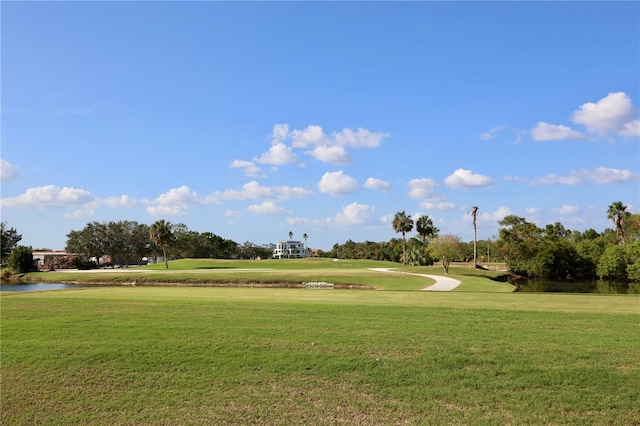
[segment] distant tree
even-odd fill
[[[33,262],[33,252],[31,247],[23,246],[19,245],[15,246],[8,257],[8,267],[16,273],[23,273],[31,271],[34,269]]]
[[[289,236],[289,240],[292,240],[293,239],[293,235],[294,235],[292,231],[289,231],[288,236]]]
[[[85,255],[88,259],[95,258],[97,263],[101,257],[109,251],[107,236],[107,225],[94,221],[89,223],[80,231],[71,230],[67,235],[66,252]]]
[[[444,234],[434,239],[429,246],[429,249],[433,257],[439,259],[442,263],[445,274],[448,275],[449,271],[450,263],[459,257],[464,247],[459,237],[451,234]]]
[[[0,256],[3,261],[7,258],[13,249],[18,243],[22,239],[22,235],[18,234],[14,228],[7,228],[7,222],[2,221],[1,224],[1,233],[0,237],[1,249]]]
[[[396,233],[402,233],[402,257],[403,265],[406,265],[406,233],[412,231],[414,223],[410,215],[406,215],[405,211],[402,211],[395,214],[392,224],[393,228]]]
[[[166,254],[166,246],[171,240],[173,236],[170,222],[166,222],[163,220],[159,220],[152,224],[149,231],[150,233],[150,238],[155,244],[161,248],[163,252],[163,256],[165,260],[165,266],[168,270],[168,260]]]
[[[617,201],[612,203],[609,207],[607,211],[607,217],[612,220],[615,226],[616,230],[616,235],[622,239],[623,245],[626,244],[625,234],[624,231],[625,219],[630,216],[630,213],[626,211],[627,206],[625,206],[621,201]]]

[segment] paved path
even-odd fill
[[[391,272],[408,274],[413,275],[426,277],[435,280],[435,284],[432,285],[423,289],[423,291],[448,291],[452,290],[462,283],[459,280],[444,276],[437,275],[423,274],[419,274],[395,271],[394,269],[388,268],[368,268],[371,270],[382,272]]]

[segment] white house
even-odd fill
[[[303,243],[299,241],[278,241],[273,252],[273,257],[278,259],[289,258],[306,258],[306,251]]]

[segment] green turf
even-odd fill
[[[402,291],[419,291],[434,283],[432,279],[409,275],[413,273],[424,274],[443,275],[442,267],[404,267],[398,263],[361,260],[339,260],[314,258],[316,259],[241,261],[206,259],[182,259],[169,262],[170,268],[166,270],[164,263],[141,267],[68,273],[64,272],[43,272],[26,274],[27,279],[54,282],[78,281],[95,283],[128,284],[135,281],[138,285],[163,283],[184,284],[199,284],[210,283],[240,285],[292,285],[313,281],[324,281],[340,285],[351,285],[381,290]],[[460,279],[463,283],[456,291],[508,292],[513,290],[512,286],[494,279],[504,272],[475,270],[467,267],[451,267],[451,277]],[[371,270],[371,268],[391,268],[396,273],[385,273]],[[410,274],[399,274],[406,271]]]
[[[162,264],[130,270],[73,274],[73,279],[113,283],[138,282],[136,287],[103,288],[50,294],[17,294],[2,298],[2,376],[3,424],[150,424],[167,423],[210,424],[356,424],[423,423],[480,424],[511,423],[540,424],[631,424],[638,422],[635,385],[638,380],[638,366],[632,354],[637,353],[638,297],[510,293],[511,286],[494,280],[500,273],[452,267],[452,276],[463,282],[453,293],[417,293],[433,281],[401,272],[441,275],[441,268],[405,268],[393,263],[309,259],[292,261],[252,261],[184,260],[171,262],[167,272]],[[388,291],[311,290],[270,288],[139,287],[156,283],[228,283],[252,285],[315,280],[360,285]],[[52,281],[69,279],[69,273],[31,274]],[[394,268],[395,273],[371,272],[371,268]]]
[[[269,288],[135,287],[98,288],[44,293],[3,295],[1,302],[2,424],[96,424],[158,425],[163,424],[517,424],[631,425],[640,423],[639,313],[640,297],[625,295],[577,295],[506,293],[465,291],[451,292],[319,290]]]

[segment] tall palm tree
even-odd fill
[[[168,262],[166,254],[166,250],[165,246],[170,242],[173,236],[171,229],[173,228],[170,222],[166,222],[163,220],[158,220],[150,226],[149,233],[150,231],[150,238],[155,244],[161,248],[163,252],[163,256],[165,260],[165,266],[168,270]]]
[[[473,217],[474,239],[474,253],[473,251],[474,259],[474,268],[478,267],[477,266],[477,226],[476,228],[477,213],[479,208],[477,206],[473,206],[472,209],[471,213]]]
[[[309,234],[305,233],[303,234],[303,238],[305,242],[305,258],[307,255],[307,249],[308,251],[307,243],[308,235]]]
[[[611,204],[607,210],[608,218],[612,220],[616,228],[617,235],[621,237],[624,245],[626,244],[626,240],[623,227],[625,220],[631,214],[626,211],[627,206],[620,201],[616,201]]]
[[[289,234],[289,239],[292,240],[293,236],[293,232],[291,231],[289,231],[288,236]]]
[[[414,223],[410,215],[406,215],[405,211],[402,211],[395,214],[392,225],[396,233],[402,232],[403,261],[403,265],[406,265],[406,240],[405,236],[407,232],[410,232],[413,228]]]

